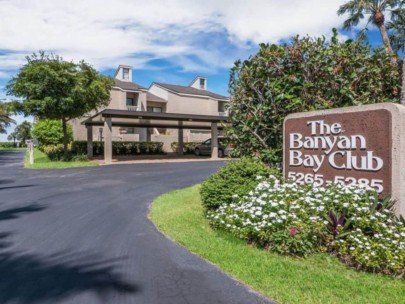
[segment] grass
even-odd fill
[[[95,166],[99,165],[95,162],[89,161],[72,161],[68,162],[60,161],[52,161],[43,153],[37,149],[34,149],[34,163],[32,166],[29,162],[29,155],[28,150],[25,157],[25,167],[32,169],[58,169],[71,168],[82,167]]]
[[[215,231],[211,229],[203,214],[199,193],[199,185],[185,189],[173,191],[157,198],[151,208],[150,217],[160,231],[194,253],[210,261],[239,281],[244,283],[265,296],[280,303],[369,303],[405,303],[405,281],[374,274],[359,272],[348,268],[336,258],[325,254],[318,254],[305,259],[300,259],[277,255],[249,245],[224,231]]]
[[[27,148],[10,148],[0,147],[0,151],[22,151],[26,149]]]

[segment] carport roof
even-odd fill
[[[158,128],[189,129],[211,129],[211,123],[225,123],[229,120],[227,116],[202,115],[190,114],[168,113],[157,113],[141,111],[115,110],[116,109],[106,109],[89,118],[82,123],[88,126],[104,126],[104,118],[111,118],[112,126],[121,127],[135,127]],[[222,126],[218,126],[219,130]]]

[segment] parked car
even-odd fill
[[[225,156],[229,156],[230,152],[234,149],[234,144],[229,143],[229,139],[225,137],[219,136],[218,139],[218,156],[219,158],[223,158]],[[195,147],[195,154],[196,156],[205,155],[211,155],[211,138],[210,138]]]

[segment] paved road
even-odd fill
[[[185,187],[202,181],[221,166],[222,162],[212,162],[130,165],[120,165],[60,170],[26,170],[22,168],[23,152],[0,152],[0,303],[90,303],[199,304],[231,303],[250,304],[268,302],[239,283],[229,278],[215,267],[193,255],[159,233],[147,218],[148,208],[155,197],[172,189]]]

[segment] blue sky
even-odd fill
[[[226,96],[229,77],[229,69],[236,59],[246,59],[257,51],[257,45],[262,42],[277,43],[287,40],[296,34],[315,36],[325,35],[330,36],[332,27],[340,28],[344,19],[336,14],[338,7],[346,1],[338,0],[249,0],[207,0],[203,1],[187,0],[156,0],[152,1],[124,0],[109,1],[105,0],[72,0],[68,1],[56,0],[0,0],[0,66],[0,99],[5,98],[4,86],[25,62],[25,56],[41,49],[61,55],[64,59],[77,61],[83,59],[93,65],[103,74],[113,75],[118,64],[128,64],[134,67],[133,77],[135,82],[147,87],[154,81],[186,85],[197,75],[208,76],[208,89]],[[374,45],[380,45],[381,40],[378,32],[373,29],[368,33],[369,41]],[[341,32],[343,39],[353,36],[354,32]],[[4,141],[7,135],[0,135],[0,141]],[[19,123],[24,117],[16,117]]]

